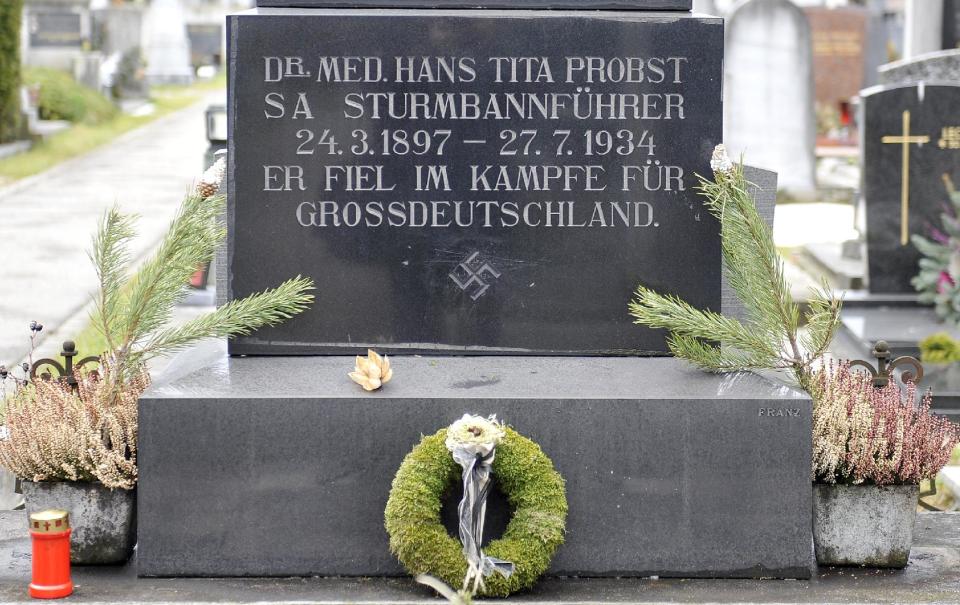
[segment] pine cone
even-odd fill
[[[202,182],[197,185],[196,190],[197,195],[205,199],[214,195],[215,195],[219,187],[217,184],[211,183],[206,183]]]

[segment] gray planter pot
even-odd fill
[[[833,565],[901,568],[907,565],[912,544],[919,490],[919,485],[876,486],[872,485],[837,485],[815,484],[813,503],[813,528],[816,558],[819,565]]]
[[[28,514],[49,509],[61,509],[69,512],[72,530],[71,539],[71,562],[80,565],[117,564],[126,562],[132,554],[136,541],[136,490],[109,489],[98,483],[61,481],[43,482],[23,481],[22,486]]]

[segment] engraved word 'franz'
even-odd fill
[[[765,417],[800,417],[800,408],[762,408],[758,408],[758,416]]]

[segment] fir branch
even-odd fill
[[[806,330],[800,337],[801,346],[806,352],[807,357],[815,360],[823,357],[836,334],[840,324],[841,301],[833,296],[825,281],[819,290],[814,290],[808,304],[808,310],[805,317],[807,323]]]
[[[710,311],[703,311],[674,296],[659,294],[640,285],[635,292],[635,298],[629,305],[629,309],[634,318],[634,323],[655,328],[664,328],[670,330],[673,335],[697,339],[720,341],[739,349],[756,351],[756,356],[771,359],[777,356],[776,349],[772,347],[756,333],[746,328],[738,321]],[[699,365],[709,366],[693,357],[677,355]]]
[[[628,309],[638,324],[670,330],[668,345],[673,354],[709,371],[724,372],[747,370],[789,370],[802,387],[809,390],[814,366],[826,352],[838,328],[841,302],[833,297],[826,285],[812,292],[807,313],[801,317],[800,307],[793,300],[784,273],[784,264],[774,244],[771,231],[757,210],[750,192],[751,185],[744,176],[742,164],[733,165],[719,145],[711,163],[716,173],[713,181],[700,177],[699,191],[704,197],[705,207],[720,221],[724,271],[729,283],[744,306],[746,317],[743,322],[708,311],[701,311],[674,296],[660,294],[640,285]],[[801,334],[801,320],[806,321],[806,331]]]
[[[740,163],[727,173],[720,172],[714,182],[701,177],[700,191],[704,194],[706,206],[722,225],[722,244],[724,269],[729,283],[745,307],[756,328],[769,335],[786,330],[792,357],[799,360],[801,356],[797,340],[789,335],[795,334],[800,322],[800,308],[793,302],[784,276],[783,263],[773,242],[772,232],[757,211]]]
[[[145,262],[131,283],[124,316],[127,320],[122,327],[122,340],[117,347],[117,353],[121,358],[131,351],[151,333],[161,328],[171,319],[174,307],[187,295],[184,285],[201,264],[211,261],[218,246],[225,236],[225,231],[217,221],[226,200],[223,196],[204,198],[191,193],[185,199],[178,213],[154,255]]]
[[[182,325],[157,332],[138,353],[140,360],[144,362],[159,355],[166,355],[176,352],[204,339],[250,334],[255,329],[265,326],[273,326],[281,323],[306,309],[314,300],[314,296],[307,293],[315,287],[311,279],[298,276],[284,282],[274,289],[269,289],[226,304],[215,311],[194,319]]]
[[[202,339],[247,334],[259,327],[278,324],[305,310],[315,298],[307,292],[315,287],[311,279],[298,276],[277,287],[227,304],[213,312],[178,327],[167,327],[175,307],[187,294],[186,283],[200,265],[211,261],[227,233],[219,220],[225,204],[225,196],[206,196],[205,191],[219,187],[223,159],[209,171],[212,180],[188,193],[156,251],[144,262],[135,276],[125,280],[123,276],[130,261],[126,245],[134,235],[131,220],[114,209],[105,216],[95,240],[91,257],[101,278],[95,325],[108,339],[110,349],[103,358],[114,370],[110,393],[116,398],[123,393],[123,384],[141,373],[146,362],[155,357],[179,351]]]
[[[115,205],[102,217],[93,241],[93,247],[88,255],[96,269],[99,285],[99,293],[95,300],[95,308],[91,319],[103,335],[109,347],[113,348],[115,335],[121,321],[121,292],[130,260],[128,245],[136,233],[133,227],[134,217],[122,215]]]
[[[709,344],[709,342],[674,332],[669,337],[667,343],[670,350],[675,356],[691,363],[706,371],[719,373],[740,371],[750,369],[767,369],[771,368],[784,369],[786,365],[778,359],[759,354],[738,350],[730,346],[718,346]]]

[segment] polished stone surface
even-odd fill
[[[908,306],[886,306],[870,307],[845,305],[841,317],[843,325],[868,351],[877,340],[886,340],[897,354],[919,355],[919,340],[938,332],[947,332],[955,338],[960,338],[960,329],[945,323],[937,317],[932,308],[918,305]]]
[[[394,379],[380,391],[368,394],[348,380],[352,357],[226,357],[223,348],[170,364],[170,376],[155,383],[140,401],[139,568],[140,575],[395,575],[403,572],[388,549],[382,514],[394,472],[421,435],[440,429],[467,412],[496,415],[541,445],[566,480],[570,507],[566,544],[557,552],[552,575],[606,576],[807,577],[811,558],[810,401],[800,393],[752,374],[721,377],[705,374],[671,358],[393,357]],[[490,516],[503,519],[503,509]]]
[[[876,293],[914,293],[910,280],[918,273],[919,253],[912,243],[902,241],[903,229],[909,237],[916,234],[928,236],[931,228],[941,225],[940,214],[948,200],[947,191],[942,178],[944,174],[956,176],[956,168],[960,159],[960,139],[945,132],[945,128],[957,126],[953,117],[960,100],[960,86],[921,84],[867,89],[863,95],[863,191],[866,207],[869,290]],[[905,112],[909,112],[909,143],[906,151],[903,142]],[[908,194],[905,199],[902,191],[904,166],[908,169]],[[905,208],[908,218],[905,225],[902,216]]]
[[[638,283],[677,295],[702,308],[720,309],[720,233],[694,190],[696,173],[709,174],[710,151],[721,138],[722,19],[667,12],[502,11],[261,9],[229,17],[231,149],[230,198],[230,291],[234,298],[257,292],[297,273],[315,278],[318,288],[313,308],[290,321],[232,342],[232,354],[350,353],[369,344],[388,351],[470,354],[664,354],[665,333],[634,325],[626,307]],[[573,119],[574,99],[629,101],[640,98],[640,119]],[[577,60],[591,56],[612,66],[627,56],[646,60],[641,83],[611,83],[597,71],[580,71]],[[450,190],[416,190],[416,166],[447,166]],[[387,119],[388,96],[367,96],[398,93],[396,109],[405,110],[403,93],[424,95],[417,119]],[[419,57],[427,57],[435,82],[397,82],[396,60],[416,59],[416,79],[423,73]],[[551,67],[552,84],[536,61],[527,83],[526,64],[518,63],[518,83],[507,82],[510,58],[546,56]],[[352,75],[366,82],[328,82],[336,64],[345,79],[347,55],[368,60]],[[466,113],[467,119],[422,119],[437,112],[438,97],[454,104],[442,111]],[[560,102],[555,119],[542,119],[531,98]],[[455,82],[435,63],[437,54],[471,60],[453,67]],[[269,57],[293,57],[285,73],[297,75],[296,58],[303,58],[303,77],[279,77],[278,61]],[[487,118],[472,119],[461,94],[476,95]],[[544,167],[552,172],[570,170],[575,181],[544,184]],[[540,187],[515,176],[522,169],[540,179]],[[497,184],[501,165],[514,191]],[[423,156],[412,153],[394,137],[412,141]],[[595,175],[589,190],[582,168],[589,166]],[[510,93],[529,109],[519,110],[507,100]],[[364,170],[362,184],[343,171]],[[497,60],[503,68],[501,83],[495,83]],[[490,95],[501,105],[488,113]],[[473,179],[472,166],[487,179]]]
[[[453,8],[470,9],[568,9],[591,10],[691,10],[692,0],[256,0],[256,6],[263,7],[337,8],[436,8],[449,9]]]

